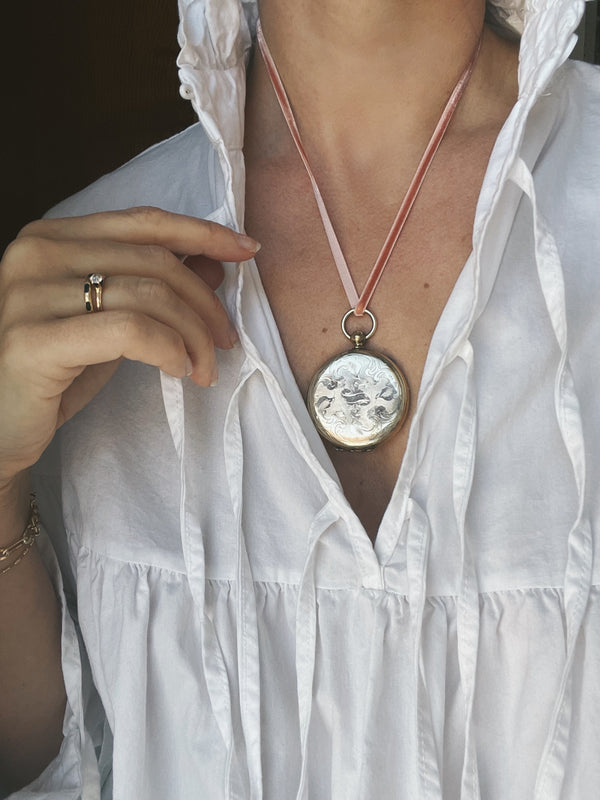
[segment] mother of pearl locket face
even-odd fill
[[[341,450],[362,451],[371,450],[400,428],[407,416],[410,402],[407,380],[394,362],[382,354],[364,349],[365,342],[375,330],[375,320],[368,311],[374,325],[368,335],[361,332],[350,335],[345,328],[346,315],[342,323],[344,334],[354,342],[354,349],[336,355],[324,364],[313,376],[307,394],[307,407],[319,434]]]

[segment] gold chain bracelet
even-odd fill
[[[40,532],[39,514],[35,494],[31,492],[30,497],[30,515],[28,523],[19,539],[5,548],[0,548],[0,565],[12,557],[16,553],[18,553],[16,559],[0,570],[0,575],[4,574],[22,561],[30,550]]]

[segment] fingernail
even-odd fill
[[[250,237],[243,234],[236,234],[237,241],[242,247],[248,250],[253,254],[257,253],[261,249],[261,244],[256,241]]]
[[[234,347],[239,341],[239,336],[237,332],[233,326],[231,326],[229,330],[229,335],[231,347]]]
[[[217,385],[218,381],[218,370],[216,365],[215,363],[211,376],[211,381],[209,385],[210,387],[214,387]]]
[[[189,356],[186,359],[186,377],[188,377],[192,374],[193,370],[193,365],[191,360]]]

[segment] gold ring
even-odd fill
[[[102,294],[103,290],[104,276],[98,273],[90,273],[84,285],[84,299],[86,312],[97,312],[102,311]]]

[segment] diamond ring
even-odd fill
[[[104,280],[104,276],[98,273],[90,273],[87,278],[84,284],[84,300],[86,312],[90,313],[95,312],[102,311],[102,295]]]

